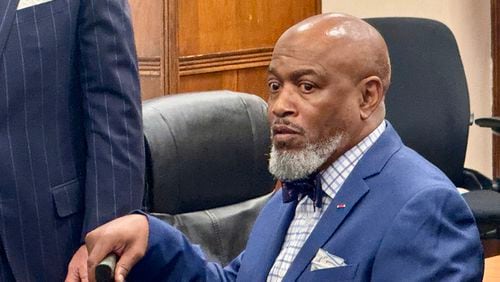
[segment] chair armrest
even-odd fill
[[[499,179],[493,180],[490,179],[481,173],[475,170],[467,168],[464,168],[463,175],[463,188],[470,190],[490,190],[499,191]]]
[[[476,126],[477,125],[481,127],[486,127],[492,129],[496,134],[500,134],[500,117],[489,117],[485,118],[481,118],[475,119]]]
[[[191,242],[200,246],[204,254],[209,261],[217,262],[225,266],[243,251],[246,245],[248,237],[252,229],[254,223],[260,211],[275,192],[271,193],[239,203],[207,210],[172,215],[164,213],[152,213],[152,215],[180,230]]]

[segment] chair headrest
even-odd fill
[[[451,31],[443,24],[433,20],[417,18],[373,18],[365,20],[378,30],[384,38],[388,46],[392,68],[392,82],[386,97],[387,118],[395,127],[406,145],[414,149],[441,169],[457,186],[461,186],[463,179],[463,168],[467,144],[470,114],[468,92],[465,74],[457,44]]]
[[[146,151],[147,185],[150,211],[175,214],[207,209],[236,203],[268,193],[272,190],[274,181],[267,169],[269,148],[270,148],[269,126],[266,118],[267,104],[258,96],[227,91],[211,91],[167,96],[143,102],[143,114]]]

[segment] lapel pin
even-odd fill
[[[346,208],[346,204],[342,203],[338,204],[337,203],[336,208],[339,209]]]

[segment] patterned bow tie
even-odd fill
[[[313,174],[306,178],[290,181],[289,182],[283,181],[282,190],[283,188],[283,202],[286,203],[299,200],[299,196],[308,196],[314,203],[315,207],[321,208],[322,204],[322,200],[323,192],[321,188],[321,179],[320,174]]]

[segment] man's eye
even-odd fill
[[[280,88],[280,84],[276,82],[269,82],[268,85],[270,91],[273,92],[277,92]]]
[[[308,93],[312,92],[314,90],[315,86],[313,84],[309,83],[301,83],[299,86],[303,92]]]

